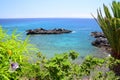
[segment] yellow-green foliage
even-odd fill
[[[28,44],[28,39],[22,40],[19,38],[19,34],[16,34],[14,33],[10,35],[6,34],[6,33],[2,28],[1,26],[0,29],[0,80],[3,80],[16,79],[22,75],[24,75],[23,72],[24,74],[24,69],[28,66],[23,64],[27,64],[28,62],[28,56],[25,56],[26,53],[29,53],[30,55],[30,51],[33,51],[33,46],[30,44]],[[15,70],[11,67],[13,66],[14,68],[14,65],[17,65]]]

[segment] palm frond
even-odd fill
[[[105,14],[104,18],[103,15],[101,11],[101,9],[97,10],[98,17],[96,18],[98,19],[96,19],[102,30],[108,40],[108,42],[109,42],[114,54],[114,55],[118,55],[116,57],[120,58],[120,2],[113,1],[111,7],[111,12],[110,9],[105,5],[103,5],[104,9],[104,14]]]

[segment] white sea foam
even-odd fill
[[[76,31],[72,31],[72,33],[76,33]]]

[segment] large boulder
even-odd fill
[[[30,30],[32,29],[28,30],[27,31],[27,35],[32,34],[57,34],[68,33],[73,32],[71,30],[67,30],[62,28],[55,29],[57,28],[51,30],[47,30],[42,28],[37,28],[39,29]]]

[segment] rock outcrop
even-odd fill
[[[95,39],[91,44],[94,46],[101,48],[104,48],[104,50],[111,52],[110,44],[109,43],[107,39],[103,33],[101,32],[91,32],[91,37],[92,35]]]
[[[71,33],[73,31],[69,30],[68,30],[61,28],[56,29],[56,28],[52,30],[48,30],[41,28],[37,28],[39,29],[30,30],[32,29],[28,30],[27,31],[27,35],[34,34],[58,34],[67,33]]]
[[[102,46],[110,47],[109,43],[108,42],[107,38],[99,37],[100,38],[96,38],[95,41],[92,42],[92,46],[93,45],[97,47],[104,47]]]
[[[101,32],[91,32],[91,36],[93,36],[95,38],[99,38],[100,37],[105,38],[105,35]]]

